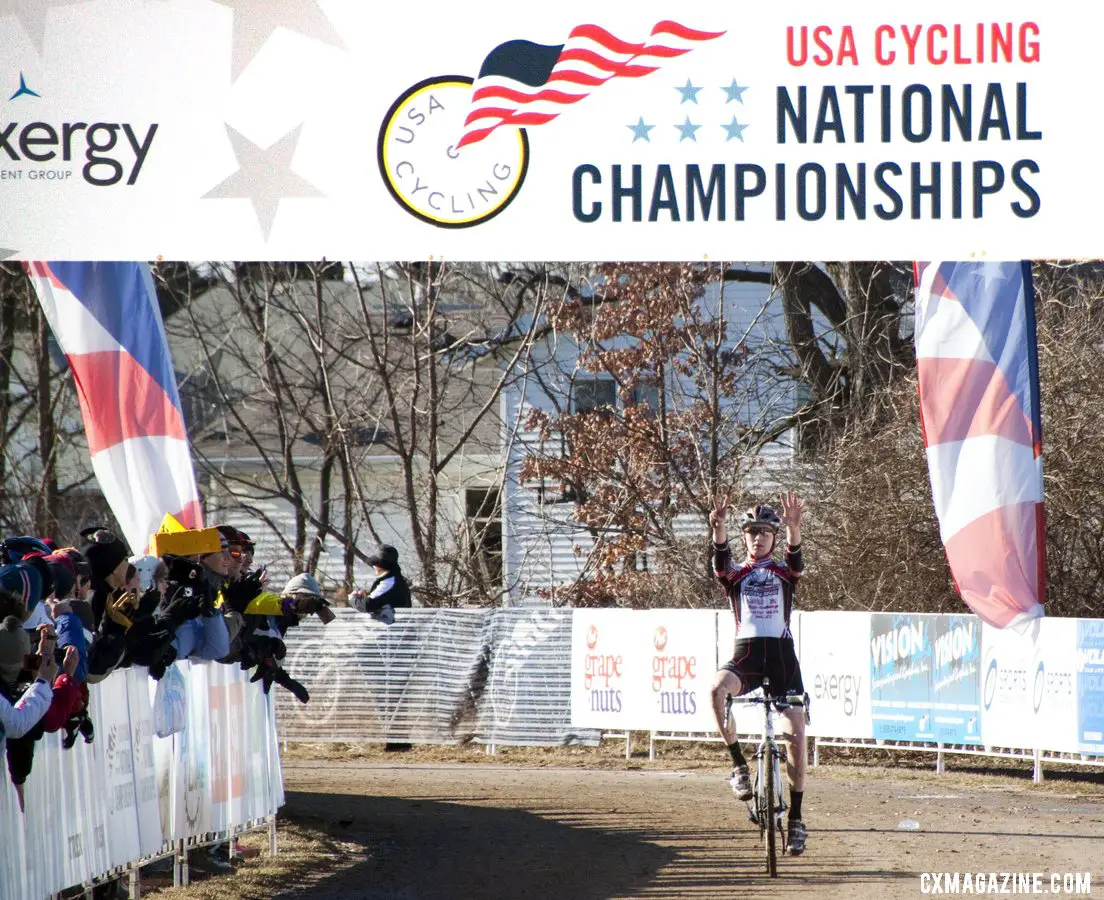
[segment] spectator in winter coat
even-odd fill
[[[53,695],[52,684],[57,672],[57,665],[52,654],[43,657],[30,687],[13,703],[9,698],[4,686],[17,683],[26,657],[30,652],[30,638],[15,617],[9,617],[0,624],[0,747],[4,744],[5,738],[20,738],[37,725],[49,708]]]
[[[30,648],[30,637],[17,617],[8,617],[0,625],[0,716],[7,739],[0,738],[7,760],[10,776],[17,793],[21,810],[24,804],[23,786],[32,768],[35,744],[44,732],[43,719],[53,700],[53,683],[57,673],[53,642],[47,628],[41,629],[38,650],[40,657],[33,672],[26,669]]]
[[[366,592],[362,590],[354,591],[349,597],[357,611],[368,613],[388,626],[394,622],[394,610],[398,608],[411,608],[411,596],[409,586],[401,571],[396,548],[389,545],[381,545],[376,547],[368,557],[368,563],[373,566],[376,578]]]

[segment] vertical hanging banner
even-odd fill
[[[976,263],[916,263],[916,310],[915,339],[922,428],[935,508],[950,568],[963,601],[985,622],[997,628],[1021,627],[1044,612],[1046,575],[1040,402],[1031,275],[1028,262]]]
[[[92,464],[102,491],[134,552],[141,552],[167,512],[187,527],[201,527],[201,512],[180,399],[150,269],[146,263],[34,262],[26,266],[49,324],[70,365],[79,398]]]

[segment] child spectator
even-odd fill
[[[411,608],[411,596],[408,584],[401,571],[396,548],[389,545],[381,545],[376,547],[368,557],[368,563],[373,566],[376,577],[367,591],[363,590],[354,591],[349,597],[357,611],[368,613],[388,626],[394,622],[394,610],[398,608]]]

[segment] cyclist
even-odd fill
[[[803,694],[804,689],[789,623],[797,583],[803,569],[800,524],[805,502],[792,490],[781,497],[781,515],[766,504],[755,505],[745,512],[740,522],[746,556],[737,564],[730,551],[726,531],[727,499],[719,499],[709,517],[712,530],[714,573],[726,589],[736,620],[736,639],[733,658],[718,671],[712,690],[713,707],[719,729],[727,745],[733,765],[730,787],[740,801],[750,800],[753,794],[748,766],[740,748],[734,721],[725,722],[726,696],[740,696],[762,686],[764,676],[769,678],[772,694]],[[806,829],[801,817],[806,763],[806,749],[804,711],[798,708],[785,711],[779,734],[787,746],[787,775],[791,799],[788,817],[788,844],[792,855],[800,855],[806,847]],[[783,525],[786,530],[785,562],[779,563],[772,558]]]

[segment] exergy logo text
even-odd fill
[[[5,161],[41,164],[58,162],[69,163],[83,158],[84,164],[80,171],[85,182],[97,186],[114,186],[126,178],[126,185],[134,185],[146,160],[159,126],[155,122],[146,127],[143,137],[130,123],[97,122],[90,124],[82,121],[64,122],[57,125],[42,121],[26,122],[13,121],[0,124],[0,164]],[[40,179],[63,180],[59,170],[50,169],[54,174],[48,177],[40,167],[28,170],[27,179]],[[6,177],[10,178],[15,174],[9,171]]]

